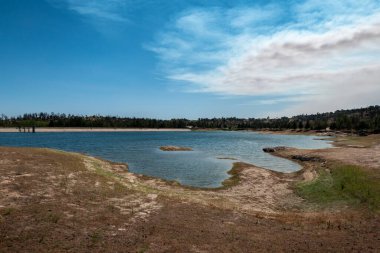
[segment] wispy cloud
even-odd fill
[[[108,1],[100,0],[94,0],[90,1],[82,0],[67,0],[68,6],[69,9],[78,13],[82,15],[90,17],[99,18],[106,20],[121,22],[127,21],[126,17],[123,14],[123,9],[125,8],[126,2],[125,0],[106,0]]]
[[[55,7],[65,9],[74,14],[75,14],[85,22],[93,26],[94,29],[106,37],[110,37],[117,38],[127,27],[133,23],[130,17],[132,10],[143,0],[45,0]]]
[[[376,0],[349,1],[322,1],[308,0],[286,8],[280,5],[259,7],[199,9],[192,9],[178,15],[166,29],[157,35],[157,41],[148,47],[158,55],[167,77],[173,80],[188,83],[192,92],[207,92],[225,95],[250,95],[254,96],[265,95],[281,96],[313,94],[312,99],[292,99],[293,106],[285,109],[290,113],[306,112],[337,109],[341,107],[363,106],[369,104],[380,103],[380,59],[380,2]],[[266,101],[273,103],[283,102],[279,99]]]
[[[109,34],[110,33],[119,26],[126,24],[131,22],[128,17],[129,11],[132,5],[136,3],[137,0],[70,0],[45,0],[55,7],[59,8],[63,8],[68,10],[79,15],[85,21],[91,24],[99,31],[105,34]]]

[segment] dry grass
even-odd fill
[[[360,137],[362,136],[351,136],[337,137],[331,139],[334,141],[334,145],[340,147],[352,147],[371,148],[380,143],[380,134],[374,134],[372,135],[366,136]]]
[[[121,169],[119,165],[93,158],[75,154],[42,149],[18,148],[0,148],[0,252],[216,252],[248,252],[254,249],[258,251],[322,251],[327,249],[331,251],[373,251],[380,246],[379,233],[378,229],[380,222],[378,215],[365,217],[357,212],[343,213],[304,213],[304,209],[284,209],[284,204],[293,201],[294,195],[288,185],[298,179],[297,175],[284,176],[246,164],[235,164],[230,181],[226,187],[217,191],[185,188],[156,179],[138,176]]]

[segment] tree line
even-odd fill
[[[196,120],[182,119],[172,119],[168,120],[145,118],[126,117],[93,115],[89,116],[65,114],[47,113],[28,113],[23,115],[11,117],[1,114],[0,119],[0,127],[86,127],[121,128],[191,128],[195,129],[200,128],[213,129],[236,130],[252,129],[257,130],[263,129],[278,130],[292,129],[297,130],[323,130],[327,129],[345,131],[358,131],[365,130],[371,132],[380,133],[380,106],[370,106],[370,107],[348,110],[339,110],[334,112],[313,114],[309,115],[300,115],[291,117],[271,118],[238,118],[234,117],[224,118],[200,118]]]

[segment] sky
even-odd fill
[[[31,112],[49,112],[87,115],[100,114],[132,117],[171,118],[228,117],[278,117],[348,109],[380,104],[380,0],[318,0],[281,0],[273,1],[251,0],[91,0],[0,0],[0,114],[15,115]]]

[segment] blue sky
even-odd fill
[[[278,116],[320,112],[380,104],[380,0],[317,1],[313,0],[270,1],[132,0],[0,0],[0,113],[15,115],[27,112],[57,112],[79,114],[95,114],[163,118],[184,117],[188,118],[229,116],[246,117]]]

